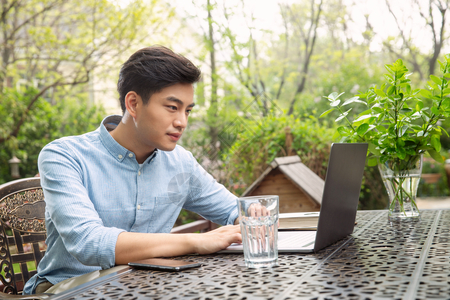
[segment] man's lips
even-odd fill
[[[179,133],[168,133],[169,137],[173,140],[177,141],[181,136],[183,134]]]

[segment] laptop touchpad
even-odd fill
[[[279,231],[278,234],[278,245],[279,249],[296,249],[309,248],[313,248],[316,235],[316,231]]]

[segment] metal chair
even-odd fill
[[[46,246],[44,242],[46,238],[45,217],[45,205],[43,192],[40,183],[40,178],[36,177],[17,180],[0,185],[0,217],[1,221],[0,236],[0,270],[1,292],[14,295],[21,294],[24,285],[36,272],[36,268],[45,253]],[[7,295],[0,293],[0,298],[7,298],[34,299],[45,298],[45,295],[21,296],[17,296]],[[13,269],[16,265],[16,271]]]

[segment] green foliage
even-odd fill
[[[21,177],[30,177],[38,174],[37,165],[37,160],[39,153],[43,146],[52,141],[63,136],[81,134],[95,129],[100,123],[105,114],[103,109],[92,105],[88,105],[85,95],[82,94],[75,98],[68,97],[60,99],[56,105],[52,105],[42,97],[38,98],[25,119],[24,123],[17,135],[10,138],[4,143],[0,149],[0,184],[12,180],[8,161],[14,154],[21,160],[21,164],[19,165]],[[0,137],[4,137],[9,134],[11,129],[27,108],[31,99],[37,94],[37,90],[32,88],[27,89],[24,91],[18,91],[14,89],[6,88],[1,95],[0,108]]]
[[[407,169],[415,163],[419,154],[426,152],[437,161],[444,161],[439,153],[441,149],[440,136],[445,130],[439,125],[438,120],[450,117],[450,91],[448,83],[450,70],[450,55],[446,55],[440,69],[443,75],[438,77],[431,74],[427,89],[412,89],[407,68],[400,59],[391,65],[385,65],[388,72],[385,76],[386,83],[379,88],[375,86],[369,89],[366,93],[360,94],[343,102],[340,98],[342,94],[332,93],[327,97],[330,103],[331,109],[323,113],[322,117],[335,110],[339,110],[339,115],[335,122],[346,121],[345,125],[339,126],[337,130],[342,137],[341,141],[356,142],[368,142],[372,157],[369,161],[369,165],[377,165],[377,160],[382,163],[394,159],[398,164],[400,169]],[[366,110],[359,114],[351,122],[348,117],[352,108],[347,109],[346,106],[353,103],[361,103],[366,106]],[[431,107],[423,106],[426,99],[431,100]]]
[[[76,82],[85,82],[90,72],[100,63],[101,66],[107,65],[103,56],[107,56],[107,62],[113,61],[134,41],[138,38],[143,38],[139,34],[141,28],[159,23],[161,19],[154,16],[149,20],[154,6],[154,1],[145,2],[138,0],[133,0],[125,7],[120,7],[107,0],[86,1],[88,0],[64,1],[35,0],[21,1],[5,0],[4,8],[1,23],[1,43],[8,46],[3,50],[2,63],[0,70],[0,81],[6,80],[6,76],[15,83],[21,79],[37,82],[40,89],[51,84],[61,85]],[[167,13],[161,13],[158,17],[162,17]],[[13,57],[11,51],[15,51]]]
[[[329,153],[329,147],[331,143],[334,129],[320,124],[315,117],[308,116],[304,116],[300,118],[285,115],[279,116],[270,115],[257,121],[251,120],[242,120],[246,130],[238,136],[236,140],[228,152],[223,158],[226,165],[227,179],[224,183],[230,190],[238,194],[243,193],[243,188],[242,184],[248,185],[261,175],[271,161],[276,157],[288,155],[289,150],[286,144],[286,127],[289,127],[293,137],[292,148],[293,152],[292,155],[299,155],[303,163],[324,179],[326,172],[326,166]]]

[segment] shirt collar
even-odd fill
[[[109,132],[113,130],[117,127],[123,117],[119,115],[111,115],[104,118],[100,125],[100,139],[103,144],[108,151],[114,158],[120,162],[122,162],[128,154],[132,152],[122,146],[113,138]],[[156,148],[155,151],[148,157],[144,163],[149,163],[156,155],[158,151]]]

